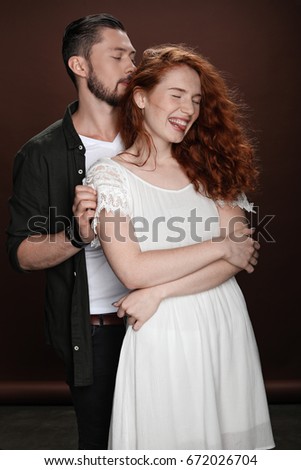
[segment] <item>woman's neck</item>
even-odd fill
[[[130,163],[135,163],[136,165],[143,166],[147,169],[153,169],[157,167],[162,165],[169,164],[173,159],[171,151],[171,143],[164,146],[158,147],[153,143],[150,149],[145,143],[135,142],[131,147],[124,152],[123,158]]]

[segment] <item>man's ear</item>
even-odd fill
[[[88,69],[86,61],[83,57],[77,56],[73,56],[69,58],[68,63],[69,68],[71,69],[74,74],[80,77],[87,77]]]
[[[146,94],[144,90],[140,88],[137,87],[134,91],[133,93],[133,97],[136,104],[140,109],[144,109],[145,108],[146,98]]]

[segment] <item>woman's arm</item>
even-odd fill
[[[223,259],[215,262],[194,273],[177,280],[167,283],[149,288],[137,290],[118,300],[114,305],[118,307],[118,316],[122,317],[127,314],[130,317],[129,322],[137,331],[157,310],[161,301],[169,297],[195,294],[206,291],[219,285],[238,273],[241,270]],[[220,210],[220,223],[226,234],[230,235],[231,225],[235,219],[237,225],[236,230],[244,224],[244,216],[243,211],[239,208],[230,208],[226,207]],[[258,252],[256,249],[251,260],[252,265],[257,265]],[[255,243],[258,250],[259,244]]]
[[[253,232],[242,224],[237,229],[235,237],[225,236],[188,246],[176,248],[141,252],[139,245],[134,236],[129,217],[120,217],[111,212],[107,212],[103,209],[99,215],[97,226],[97,232],[107,258],[112,268],[123,284],[130,289],[135,289],[149,287],[170,282],[193,273],[218,260],[225,260],[237,267],[252,272],[254,268],[250,262],[256,249],[254,240],[247,236]]]
[[[178,295],[189,295],[203,292],[212,288],[216,287],[237,274],[242,269],[234,265],[223,259],[221,259],[210,264],[196,272],[171,282],[156,286],[158,294],[162,299]],[[225,206],[222,208],[218,208],[219,212],[220,225],[221,231],[227,236],[235,238],[236,233],[244,228],[246,224],[246,219],[243,210],[237,206],[235,207]],[[254,242],[254,251],[249,261],[252,268],[247,271],[250,273],[254,271],[254,267],[258,261],[258,251],[260,247],[259,242]]]
[[[219,260],[207,266],[196,272],[171,282],[151,287],[134,290],[114,303],[113,305],[118,307],[118,317],[128,316],[128,323],[133,325],[134,331],[140,329],[143,324],[152,317],[157,310],[161,302],[166,298],[184,295],[191,295],[203,292],[213,288],[219,285],[235,275],[241,270],[224,260]]]

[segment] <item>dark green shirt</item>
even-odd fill
[[[7,231],[7,247],[11,265],[21,272],[17,257],[17,250],[21,242],[30,235],[41,233],[56,233],[72,222],[72,208],[75,186],[81,184],[85,174],[85,149],[73,125],[71,116],[79,104],[75,102],[68,107],[64,117],[31,139],[20,149],[15,158],[13,173],[13,193],[9,201],[11,219]],[[76,255],[56,266],[46,270],[46,283],[45,312],[47,340],[64,360],[69,380],[77,386],[89,385],[93,382],[92,365],[92,348],[89,319],[89,303],[85,253],[81,249]]]

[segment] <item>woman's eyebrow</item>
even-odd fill
[[[181,92],[186,92],[187,90],[177,87],[171,87],[167,89],[170,90],[175,90]],[[200,97],[202,96],[201,93],[197,93],[194,95],[192,96],[200,96]]]

